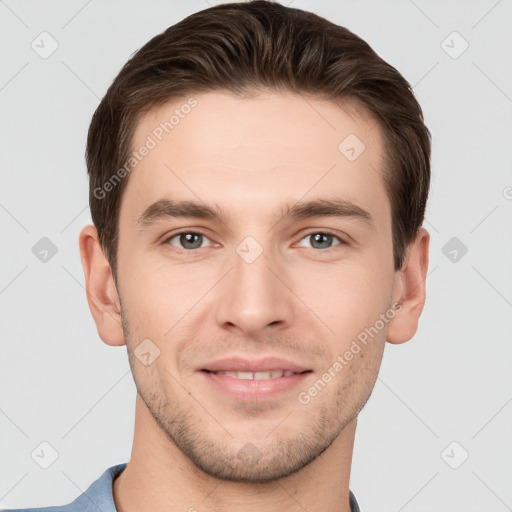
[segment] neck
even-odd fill
[[[242,483],[220,480],[210,476],[192,464],[188,457],[170,441],[151,416],[141,398],[137,394],[134,437],[131,458],[126,468],[114,482],[113,489],[114,501],[118,512],[133,512],[146,509],[155,512],[168,512],[170,504],[176,510],[210,512],[243,510],[247,512],[288,512],[300,510],[330,512],[350,512],[349,499],[349,482],[356,423],[356,418],[349,423],[334,442],[320,456],[297,472],[284,478],[266,483]]]

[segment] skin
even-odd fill
[[[219,91],[194,95],[199,104],[131,171],[120,209],[117,287],[93,226],[85,226],[79,238],[89,304],[102,341],[110,345],[126,345],[137,390],[135,428],[131,460],[112,488],[119,512],[176,510],[221,511],[349,511],[349,479],[357,416],[371,394],[379,369],[385,342],[402,343],[414,336],[424,303],[429,237],[423,227],[410,245],[402,269],[394,271],[390,205],[382,178],[383,142],[380,128],[362,107],[271,91],[243,99]],[[211,361],[236,354],[251,359],[272,354],[307,366],[311,371],[299,386],[263,400],[237,400],[210,387],[201,368]],[[167,217],[144,226],[137,220],[150,205],[163,198],[219,205],[226,216],[221,220]],[[402,307],[307,405],[296,398],[319,379],[365,328],[371,327],[402,298]],[[357,216],[325,216],[301,219],[279,217],[286,205],[332,198],[348,200],[370,214],[371,222]],[[158,124],[169,117],[187,98],[154,108],[140,119],[131,145],[140,147]],[[351,162],[337,148],[350,133],[365,143],[365,152]],[[146,367],[133,352],[146,338],[159,349],[159,356]],[[264,251],[250,264],[235,249],[250,235]],[[203,234],[199,248],[192,248],[175,233],[180,230]],[[317,245],[311,235],[326,232],[335,236]]]

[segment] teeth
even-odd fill
[[[280,370],[277,371],[254,372],[220,371],[212,372],[218,375],[225,375],[234,378],[242,380],[260,380],[277,378],[290,376],[295,374],[293,373],[295,372],[288,370],[284,371]]]

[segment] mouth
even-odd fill
[[[246,359],[242,357],[231,357],[209,363],[198,370],[208,388],[232,400],[239,401],[261,401],[282,396],[286,396],[286,392],[292,391],[304,382],[313,371],[303,365],[276,357],[267,357],[263,359]]]
[[[217,375],[221,375],[240,380],[262,380],[275,379],[297,375],[301,375],[307,373],[311,373],[311,370],[305,370],[301,372],[295,372],[291,370],[282,370],[260,371],[255,372],[243,371],[233,371],[225,370],[215,371],[204,369],[201,371]]]

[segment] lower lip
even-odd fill
[[[205,371],[201,371],[201,373],[214,388],[219,390],[238,400],[247,400],[256,401],[270,398],[286,391],[293,389],[303,382],[312,372],[297,374],[270,379],[262,379],[258,380],[252,379],[238,379],[225,375],[221,375]]]

